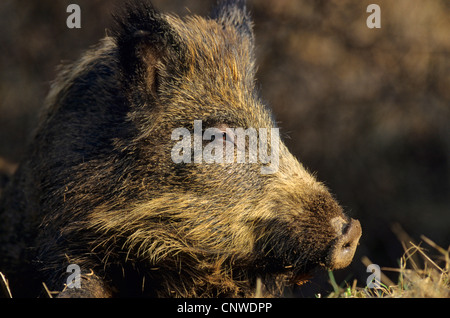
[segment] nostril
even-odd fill
[[[349,242],[345,243],[344,243],[342,247],[343,249],[347,249],[347,248],[351,247],[351,243]]]
[[[344,224],[342,228],[342,234],[345,235],[346,235],[351,227],[350,224],[351,226],[351,222],[347,222],[349,223]]]
[[[332,219],[331,218],[330,224],[331,222],[332,227],[335,231],[338,236],[344,235],[347,232],[349,223],[341,217],[336,217]]]

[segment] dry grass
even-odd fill
[[[399,268],[381,268],[382,271],[398,272],[398,282],[394,283],[385,275],[381,271],[380,284],[380,288],[357,287],[357,282],[355,279],[350,287],[347,283],[345,287],[338,286],[331,271],[330,274],[330,282],[333,287],[333,292],[327,296],[331,298],[450,298],[450,246],[446,249],[442,248],[426,237],[422,236],[423,243],[415,244],[411,242],[403,244],[405,251],[399,262]],[[371,263],[368,258],[364,258],[363,262],[366,266]],[[423,246],[425,242],[428,247]],[[431,246],[432,250],[427,249]]]
[[[12,295],[9,286],[8,282],[5,276],[0,272],[0,298],[12,298]]]

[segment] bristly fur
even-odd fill
[[[255,86],[255,62],[252,23],[243,1],[225,1],[207,18],[192,16],[184,18],[157,12],[150,4],[136,3],[125,5],[125,11],[117,15],[114,31],[75,62],[62,68],[49,93],[40,122],[24,160],[2,198],[0,214],[0,268],[8,277],[15,295],[35,296],[44,282],[63,297],[157,296],[162,297],[185,297],[250,296],[255,293],[257,280],[261,280],[265,295],[280,295],[284,285],[328,262],[329,251],[338,237],[330,222],[332,218],[348,219],[326,188],[311,176],[281,142],[278,172],[271,175],[261,175],[262,162],[241,164],[175,164],[170,156],[175,141],[170,138],[175,128],[184,127],[191,131],[194,120],[202,120],[204,127],[274,128],[275,124],[269,109],[262,101]],[[82,273],[82,290],[64,289],[67,277],[66,267],[70,264],[80,265]]]
[[[214,9],[211,14],[212,19],[216,20],[220,25],[231,25],[237,30],[239,34],[246,36],[253,41],[254,37],[253,32],[253,25],[250,14],[247,10],[246,5],[246,1],[244,0],[235,1],[231,0],[225,1],[219,1],[217,6]]]
[[[129,72],[135,72],[137,68],[145,66],[142,63],[146,56],[146,50],[150,50],[159,57],[166,56],[176,56],[181,59],[185,50],[179,36],[159,12],[155,10],[152,4],[138,1],[126,3],[122,12],[113,16],[116,23],[112,33],[118,47],[119,59],[123,67]]]

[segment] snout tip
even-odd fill
[[[329,256],[329,269],[339,269],[347,267],[351,262],[355,253],[359,240],[362,234],[362,231],[360,223],[358,220],[351,219],[349,223],[345,227],[342,234],[338,238],[331,250]]]

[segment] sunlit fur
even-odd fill
[[[275,174],[261,175],[260,164],[174,164],[169,153],[174,144],[170,137],[172,130],[181,126],[192,130],[193,120],[202,120],[206,128],[221,125],[246,128],[271,128],[276,126],[270,112],[261,99],[255,81],[254,42],[250,18],[242,2],[225,1],[209,18],[194,16],[183,18],[158,13],[149,5],[128,6],[124,14],[119,14],[117,26],[110,35],[88,51],[74,64],[63,66],[51,89],[37,129],[26,156],[3,198],[0,220],[2,270],[8,275],[13,290],[22,295],[37,293],[43,280],[52,290],[63,291],[67,264],[74,263],[81,266],[85,291],[65,290],[61,296],[79,293],[83,296],[149,296],[174,297],[250,296],[254,294],[258,277],[263,282],[263,295],[279,295],[286,284],[297,282],[300,277],[318,266],[327,266],[330,247],[337,236],[329,220],[337,215],[346,219],[340,207],[322,184],[316,181],[281,142],[279,169]]]

